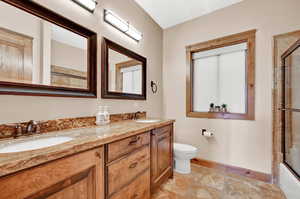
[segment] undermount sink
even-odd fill
[[[64,136],[60,136],[58,137],[40,138],[33,140],[25,141],[14,143],[8,144],[7,146],[1,147],[0,148],[0,153],[12,153],[28,151],[44,148],[57,145],[71,141],[74,138],[70,137]]]
[[[154,119],[140,119],[135,121],[138,123],[152,123],[159,122],[162,120]]]

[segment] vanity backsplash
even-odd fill
[[[63,130],[76,128],[89,127],[95,126],[96,119],[95,115],[90,117],[68,118],[62,119],[43,121],[37,121],[38,129],[36,133],[33,133],[36,134],[46,133],[49,132]],[[22,122],[22,123],[0,124],[0,140],[3,139],[11,138],[15,137],[17,129],[15,128],[19,126],[20,129],[26,129],[28,124],[28,122]],[[136,115],[136,113],[124,113],[120,114],[114,114],[110,115],[110,122],[116,122],[124,120],[128,120],[133,119]],[[146,116],[146,112],[140,112],[137,114],[137,118],[145,118]],[[32,135],[33,134],[28,134],[28,135]],[[22,135],[26,136],[25,134]]]

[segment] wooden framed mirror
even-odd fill
[[[102,78],[101,82],[102,90],[102,98],[109,99],[118,99],[141,100],[146,100],[146,68],[147,62],[146,58],[107,39],[103,37],[102,44]]]
[[[80,97],[95,98],[97,95],[96,83],[97,77],[96,69],[97,59],[97,34],[90,30],[38,4],[32,1],[8,0],[2,0],[0,3],[0,14],[1,18],[5,19],[0,22],[0,94],[19,95],[47,96],[70,97]]]

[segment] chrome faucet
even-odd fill
[[[40,129],[40,128],[37,122],[33,120],[31,120],[27,123],[26,132],[25,131],[26,134],[39,133]]]
[[[10,128],[14,128],[14,132],[13,130],[12,135],[13,138],[17,138],[21,136],[29,135],[37,133],[40,133],[40,127],[39,123],[33,120],[30,120],[30,121],[26,123],[21,123],[9,124],[5,125],[8,126]]]

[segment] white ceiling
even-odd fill
[[[134,0],[161,26],[161,27],[165,29],[184,22],[198,17],[212,12],[219,9],[226,7],[244,0]]]

